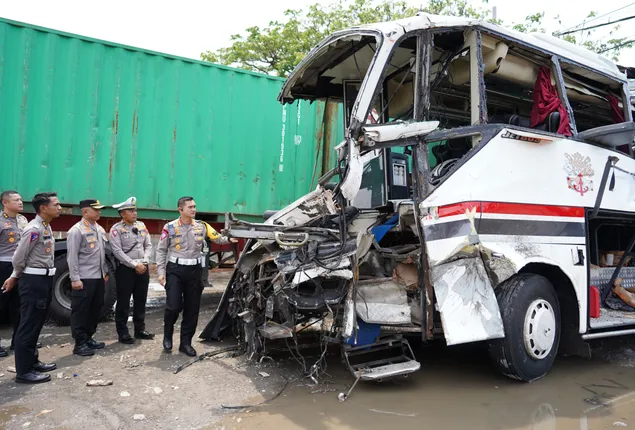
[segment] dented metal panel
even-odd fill
[[[161,212],[174,209],[178,198],[184,195],[194,195],[200,212],[260,215],[266,210],[282,208],[313,189],[310,182],[335,163],[329,152],[343,137],[341,111],[336,104],[325,110],[324,104],[303,102],[282,107],[275,99],[284,81],[279,78],[157,53],[0,19],[0,138],[4,163],[0,173],[0,188],[17,189],[27,200],[41,190],[57,190],[63,203],[76,204],[80,199],[95,197],[110,205],[135,194],[139,208]]]
[[[448,345],[452,345],[505,337],[503,324],[494,290],[480,255],[472,257],[463,258],[433,267],[432,272],[432,281],[443,326],[444,335]]]

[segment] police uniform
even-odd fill
[[[37,372],[50,371],[56,368],[55,364],[46,364],[39,361],[36,344],[40,333],[47,316],[48,308],[52,298],[53,278],[55,274],[54,261],[55,243],[50,225],[38,215],[35,219],[28,223],[23,231],[17,248],[12,259],[13,271],[10,277],[19,278],[18,289],[20,297],[20,322],[15,337],[15,356],[16,382],[44,382],[51,379],[49,375],[42,375]]]
[[[12,262],[12,258],[20,240],[22,232],[28,224],[28,220],[23,216],[19,214],[15,217],[11,217],[3,211],[0,214],[0,286],[9,278],[13,270]],[[5,294],[0,293],[0,312],[5,313],[7,310],[13,329],[11,345],[14,347],[15,333],[19,324],[20,306],[18,289],[14,288]],[[7,357],[6,351],[0,345],[0,357]]]
[[[131,295],[134,299],[133,314],[133,319],[135,338],[152,339],[153,335],[145,331],[145,308],[147,297],[149,281],[149,273],[148,266],[152,250],[152,245],[149,232],[143,222],[137,221],[132,225],[126,223],[122,220],[111,227],[109,239],[112,251],[117,261],[116,275],[117,295],[117,301],[115,315],[116,328],[120,342],[133,344],[134,340],[130,337],[127,326]],[[134,196],[124,202],[113,206],[116,210],[136,209],[136,200]],[[136,273],[136,267],[139,263],[146,266],[146,271],[142,274]]]
[[[105,278],[107,271],[105,252],[105,244],[108,240],[104,229],[98,224],[82,219],[68,231],[67,240],[67,257],[71,282],[79,281],[83,282],[83,288],[79,290],[71,289],[71,329],[75,344],[74,354],[83,355],[93,355],[91,350],[103,348],[105,343],[94,341],[93,336],[96,331],[104,302],[105,286]],[[80,201],[80,206],[98,209],[104,208],[97,200]]]
[[[169,352],[172,348],[172,338],[174,325],[182,309],[183,317],[181,328],[179,350],[191,356],[196,355],[196,351],[192,348],[191,343],[197,326],[200,303],[203,287],[201,280],[201,270],[203,265],[202,252],[206,233],[211,240],[220,243],[228,243],[227,238],[221,236],[205,223],[198,220],[192,220],[192,224],[183,224],[180,218],[166,224],[163,229],[157,248],[156,259],[158,276],[166,276],[166,305],[164,317],[164,349]]]

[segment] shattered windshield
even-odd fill
[[[340,37],[320,48],[313,54],[307,57],[306,63],[302,63],[290,77],[283,89],[282,97],[286,102],[295,99],[305,99],[309,100],[324,99],[344,101],[345,85],[350,81],[363,82],[373,63],[374,58],[379,46],[380,35],[374,33],[360,34],[356,33]]]

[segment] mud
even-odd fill
[[[221,424],[227,429],[273,428],[318,430],[337,429],[383,429],[388,428],[411,429],[502,429],[581,430],[635,427],[635,341],[615,340],[593,343],[594,357],[590,360],[562,356],[558,359],[552,372],[545,378],[530,384],[513,381],[494,372],[489,364],[486,349],[476,346],[447,348],[439,344],[418,349],[423,370],[408,377],[380,383],[359,383],[346,402],[338,401],[337,394],[347,388],[353,380],[334,355],[330,358],[328,371],[332,377],[329,384],[319,387],[310,387],[307,380],[296,382],[271,404],[235,416],[225,417]]]

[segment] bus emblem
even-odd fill
[[[589,191],[593,191],[593,182],[591,178],[594,174],[590,157],[581,155],[580,153],[570,154],[565,153],[566,163],[564,169],[567,174],[567,178],[568,188],[578,193],[582,196]]]

